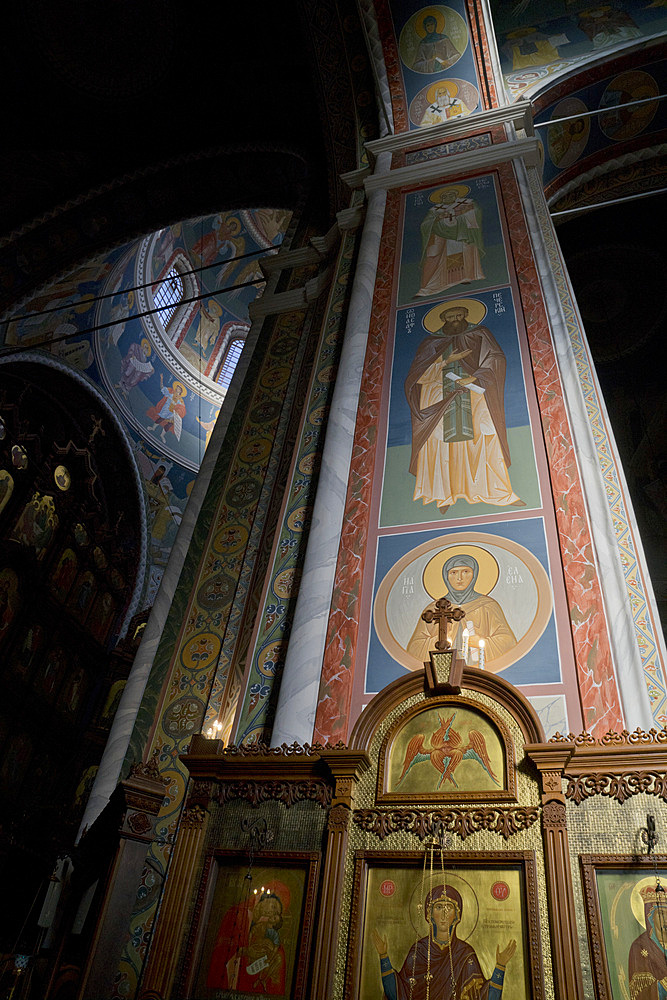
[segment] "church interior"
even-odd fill
[[[661,223],[667,208],[667,8],[663,0],[455,0],[429,6],[412,0],[294,0],[252,8],[169,1],[55,5],[29,0],[6,11],[0,70],[5,96],[0,198],[0,665],[5,691],[0,714],[0,1000],[222,1000],[269,995],[297,1000],[586,1000],[660,1000],[667,981],[667,399],[661,343],[667,313],[666,255]]]

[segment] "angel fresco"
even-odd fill
[[[471,729],[468,734],[468,740],[465,744],[459,731],[452,727],[458,713],[454,711],[449,717],[444,718],[438,713],[440,727],[432,732],[429,739],[430,748],[425,747],[425,734],[416,734],[409,741],[397,787],[398,788],[412,767],[428,760],[440,775],[436,789],[449,782],[456,788],[460,787],[454,776],[454,772],[463,760],[472,760],[478,763],[497,786],[499,783],[497,777],[493,771],[484,736],[479,730]]]
[[[147,338],[142,338],[139,344],[135,343],[130,344],[126,354],[121,360],[121,375],[116,387],[120,389],[126,397],[133,388],[151,377],[154,373],[154,368],[149,359],[153,349]]]
[[[159,425],[161,429],[160,434],[162,441],[166,444],[166,432],[172,433],[180,441],[184,418],[186,414],[185,399],[187,392],[186,387],[180,381],[174,381],[172,386],[165,385],[161,373],[160,382],[163,394],[159,402],[147,410],[147,415],[153,422],[149,430],[157,430]]]

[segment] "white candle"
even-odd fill
[[[465,627],[462,632],[462,641],[463,639],[462,654],[463,658],[467,665],[469,646],[469,632],[467,627]]]
[[[485,642],[482,638],[479,641],[479,669],[485,669]]]

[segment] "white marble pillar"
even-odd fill
[[[90,827],[105,807],[117,784],[146,685],[194,531],[226,434],[233,411],[258,338],[262,323],[258,321],[252,324],[242,353],[214,428],[187,505],[139,647],[120,701],[77,836],[77,842],[86,827]],[[275,286],[277,276],[269,281],[269,285]]]
[[[322,664],[346,497],[358,402],[369,328],[386,198],[386,190],[375,190],[369,196],[351,296],[342,351],[327,427],[320,474],[300,587],[278,699],[271,741],[274,746],[295,741],[302,744],[312,740]],[[383,152],[376,160],[375,173],[383,173],[390,168],[391,154]]]

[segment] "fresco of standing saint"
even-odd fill
[[[482,266],[482,258],[485,252],[480,208],[472,198],[468,197],[470,189],[465,185],[455,185],[434,191],[429,197],[432,204],[421,224],[422,247],[421,266],[421,285],[415,296],[420,297],[438,294],[455,285],[485,278]]]
[[[414,499],[426,504],[435,502],[443,513],[460,498],[470,503],[487,503],[497,506],[526,506],[513,490],[508,470],[511,463],[505,423],[504,400],[506,360],[503,351],[488,328],[480,323],[487,313],[484,304],[474,298],[453,301],[429,311],[423,325],[431,333],[419,344],[405,382],[405,392],[412,419],[412,447],[409,471],[415,478]]]

